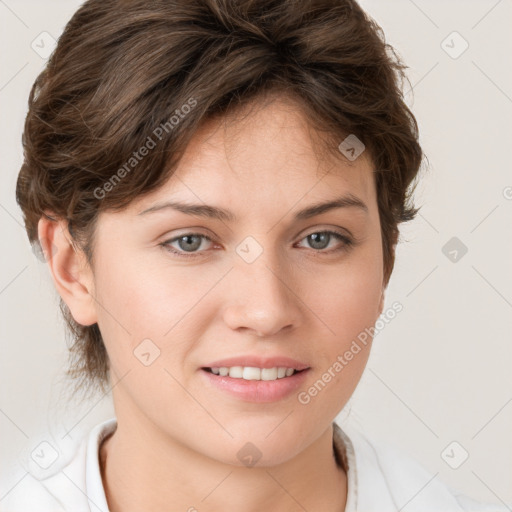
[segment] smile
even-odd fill
[[[303,363],[287,357],[281,357],[265,358],[249,356],[236,357],[214,361],[207,365],[200,367],[202,378],[207,386],[211,389],[222,394],[245,402],[264,403],[278,402],[293,397],[303,386],[311,371],[310,367]]]
[[[206,371],[210,371],[212,374],[236,379],[253,380],[272,381],[289,377],[300,371],[293,368],[285,367],[262,368],[247,366],[233,366],[231,367],[219,367],[205,368]]]

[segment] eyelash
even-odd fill
[[[355,241],[347,236],[335,231],[324,230],[326,231],[315,231],[308,234],[299,241],[301,241],[314,234],[328,234],[343,242],[342,246],[338,248],[329,250],[319,249],[312,249],[314,252],[324,254],[330,254],[348,250],[355,245]],[[187,258],[201,257],[201,252],[186,253],[186,252],[176,250],[170,246],[170,244],[179,240],[184,237],[191,236],[196,236],[209,241],[212,242],[214,241],[209,237],[200,233],[185,233],[177,237],[168,240],[160,244],[165,250],[180,257]]]

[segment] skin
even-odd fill
[[[305,406],[296,399],[325,373],[365,328],[372,326],[382,311],[384,298],[382,244],[372,163],[364,153],[352,163],[343,157],[321,156],[314,134],[296,103],[282,95],[260,103],[242,116],[211,120],[196,133],[172,178],[158,190],[133,202],[125,211],[101,213],[95,237],[94,270],[88,266],[82,253],[73,249],[65,223],[40,219],[39,237],[48,241],[49,265],[56,287],[77,322],[87,326],[98,322],[109,356],[118,430],[101,446],[102,476],[108,502],[112,512],[144,510],[257,511],[339,511],[345,508],[347,489],[346,473],[334,460],[332,446],[333,420],[351,396],[365,368],[372,340]],[[248,354],[293,357],[310,366],[305,383],[292,395],[273,403],[257,403],[238,399],[205,383],[202,367],[217,359]],[[140,211],[168,199],[219,206],[238,216],[236,223],[188,215],[169,208],[139,216]],[[366,203],[368,212],[352,207],[334,209],[305,220],[293,220],[294,213],[311,205],[336,198],[348,192]],[[194,239],[193,258],[176,256],[160,244],[187,233],[201,233],[212,239]],[[148,337],[160,350],[160,355],[147,367],[132,352]],[[250,264],[236,253],[237,246],[250,235],[264,251]],[[249,441],[261,452],[261,460],[252,468],[245,467],[236,456],[238,451]],[[350,248],[334,237],[315,243],[307,236],[329,230],[351,235],[358,241]],[[187,246],[175,240],[170,246],[185,255]]]

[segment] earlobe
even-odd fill
[[[44,216],[38,222],[38,235],[42,246],[44,257],[47,263],[55,286],[59,294],[68,307],[75,321],[81,325],[91,325],[97,322],[97,318],[94,297],[93,277],[91,268],[87,263],[84,253],[74,246],[65,220],[52,220]]]

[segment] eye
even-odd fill
[[[320,231],[311,233],[301,240],[307,241],[311,248],[319,252],[330,253],[349,249],[354,243],[352,239],[345,235],[334,231]],[[343,242],[341,246],[325,252],[325,250],[333,239]]]
[[[179,256],[188,257],[197,256],[198,250],[201,247],[203,240],[212,241],[208,236],[197,233],[187,233],[175,238],[169,240],[161,244],[165,249]],[[171,245],[176,243],[178,245],[178,249],[177,249]]]
[[[312,232],[300,241],[307,240],[311,248],[317,252],[326,253],[327,254],[349,249],[354,245],[354,241],[350,237],[334,231],[326,231]],[[199,250],[202,246],[203,240],[214,243],[208,236],[198,233],[186,233],[166,241],[160,245],[170,252],[180,257],[199,257],[204,250]],[[325,250],[333,239],[335,239],[342,243],[341,246],[327,251]]]

